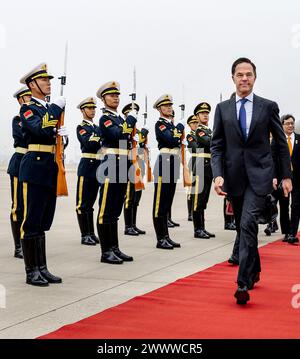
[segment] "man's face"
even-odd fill
[[[30,95],[26,95],[21,97],[18,99],[19,104],[22,105],[23,103],[27,103],[30,102],[31,98],[31,97]]]
[[[291,118],[286,119],[283,124],[283,128],[286,135],[289,136],[294,132],[294,128],[295,124],[293,118],[289,117]]]
[[[119,94],[106,94],[108,95],[104,95],[103,100],[104,104],[108,107],[115,110],[118,108],[119,104]]]
[[[91,107],[87,107],[83,109],[82,112],[84,116],[85,114],[88,119],[93,119],[95,117],[96,109]]]
[[[209,113],[207,112],[200,112],[202,113],[198,113],[197,115],[198,121],[199,119],[199,124],[208,125],[209,117]]]
[[[198,123],[197,122],[193,122],[189,124],[190,127],[192,131],[196,131],[197,127],[198,127]]]
[[[236,90],[237,94],[241,97],[244,97],[248,95],[252,92],[254,84],[256,79],[252,65],[248,63],[242,63],[236,66],[235,72],[232,78],[236,86]]]
[[[168,118],[172,118],[173,110],[173,108],[171,104],[167,104],[169,105],[163,105],[159,107],[159,111],[161,115],[162,116]]]
[[[39,78],[34,81],[33,80],[30,84],[31,91],[33,92],[33,94],[39,95],[46,96],[51,94],[51,83],[49,78],[45,77],[46,78],[42,77],[44,78]]]

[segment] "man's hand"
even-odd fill
[[[277,190],[278,186],[278,182],[277,178],[273,178],[273,189],[276,190]]]
[[[214,189],[218,195],[222,196],[226,196],[228,194],[222,190],[222,187],[224,183],[224,181],[223,177],[219,176],[215,178],[214,183]]]
[[[291,192],[293,188],[292,187],[292,182],[290,178],[287,178],[282,180],[282,186],[283,192],[285,197],[288,197],[289,193]]]

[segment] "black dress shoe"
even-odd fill
[[[269,226],[267,226],[264,231],[264,232],[266,235],[267,236],[271,236],[272,231],[271,230]]]
[[[169,220],[168,219],[167,224],[168,228],[173,228],[176,226]]]
[[[146,231],[140,229],[134,225],[133,224],[133,229],[139,234],[144,234],[142,235],[146,234]]]
[[[211,238],[215,238],[215,234],[211,233],[204,229],[204,232]]]
[[[41,287],[50,285],[49,284],[49,283],[41,274],[38,268],[33,268],[35,269],[31,269],[27,270],[26,268],[26,283],[35,286],[41,286]]]
[[[93,233],[91,234],[90,235],[90,236],[94,241],[96,244],[99,244],[100,242],[99,238]]]
[[[46,266],[43,266],[39,268],[40,272],[42,275],[49,283],[54,284],[62,283],[62,278],[59,277],[54,275],[51,273],[49,271]]]
[[[179,227],[180,225],[180,224],[175,222],[170,218],[169,217],[168,222],[169,222],[175,227]]]
[[[171,250],[174,248],[169,242],[166,238],[161,239],[157,240],[156,248],[162,249],[166,249]]]
[[[236,227],[234,223],[230,222],[231,223],[226,223],[224,227],[225,230],[236,230]]]
[[[135,231],[133,227],[126,227],[124,233],[126,235],[134,236],[138,236],[140,234],[136,231]]]
[[[131,256],[129,256],[120,251],[121,250],[117,247],[113,247],[112,249],[115,255],[124,261],[130,262],[133,261],[133,257]]]
[[[283,237],[282,242],[288,242],[289,238],[289,235],[287,234],[285,234],[284,239]]]
[[[239,261],[238,258],[232,255],[231,256],[228,260],[228,263],[235,265],[239,265]]]
[[[194,238],[208,239],[211,237],[203,230],[196,230],[194,233]]]
[[[102,252],[101,258],[101,262],[111,264],[122,264],[123,262],[123,260],[116,255],[112,250],[109,250],[103,253]]]
[[[299,239],[295,236],[290,235],[288,238],[288,241],[286,241],[290,244],[292,244],[299,243]]]
[[[252,277],[251,282],[250,280],[250,285],[248,287],[249,290],[252,290],[254,288],[254,284],[260,281],[260,273],[259,272],[255,273]]]
[[[193,218],[191,214],[189,215],[188,216],[188,221],[193,221]]]
[[[250,296],[249,295],[247,286],[241,287],[239,286],[237,290],[234,295],[235,298],[237,299],[236,302],[239,305],[245,305],[250,300]]]
[[[81,239],[81,244],[84,245],[91,245],[95,246],[96,244],[96,243],[93,238],[89,235],[84,235],[86,236],[82,236]]]
[[[173,241],[169,236],[166,236],[165,239],[175,248],[180,248],[181,246],[181,244]]]
[[[20,248],[16,248],[14,253],[14,257],[16,258],[23,259],[23,254],[21,246]]]

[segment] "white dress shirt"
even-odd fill
[[[247,136],[248,136],[252,118],[253,110],[253,97],[254,95],[252,91],[248,96],[244,97],[248,100],[244,105],[246,113],[246,132]],[[236,93],[236,102],[237,118],[239,122],[239,114],[241,106],[241,101],[242,97],[239,97]]]

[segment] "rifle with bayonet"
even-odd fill
[[[183,168],[183,181],[184,187],[190,187],[192,184],[192,182],[189,171],[186,161],[185,152],[185,144],[184,146],[183,141],[185,138],[185,131],[183,131],[183,133],[181,137],[181,160]],[[179,106],[181,109],[181,120],[185,119],[184,118],[185,108],[185,104],[183,103]]]
[[[137,157],[137,152],[136,141],[132,140],[132,160],[135,170],[135,178],[134,176],[135,184],[135,191],[139,191],[145,189],[144,183],[143,183],[141,170],[138,164]],[[129,95],[132,99],[132,106],[131,110],[133,111],[135,110],[136,92],[136,71],[134,67],[133,78],[133,93]],[[135,125],[132,132],[132,139],[133,139],[136,134],[136,125]]]
[[[66,173],[64,165],[64,157],[65,159],[64,150],[64,140],[62,136],[57,135],[56,142],[56,146],[55,157],[58,168],[57,183],[57,196],[68,196],[68,191],[66,179]],[[68,46],[67,43],[65,49],[65,53],[64,74],[59,78],[61,81],[61,88],[60,95],[63,96],[63,91],[66,84],[67,59]],[[62,126],[64,126],[64,116],[65,112],[63,111],[59,120],[57,124],[57,130]]]
[[[150,161],[150,155],[148,145],[147,147],[148,141],[148,134],[145,141],[144,153],[144,157],[147,170],[147,182],[151,182],[153,179],[151,166]],[[143,115],[144,119],[144,126],[146,126],[147,120],[147,94],[145,97],[145,111]]]

